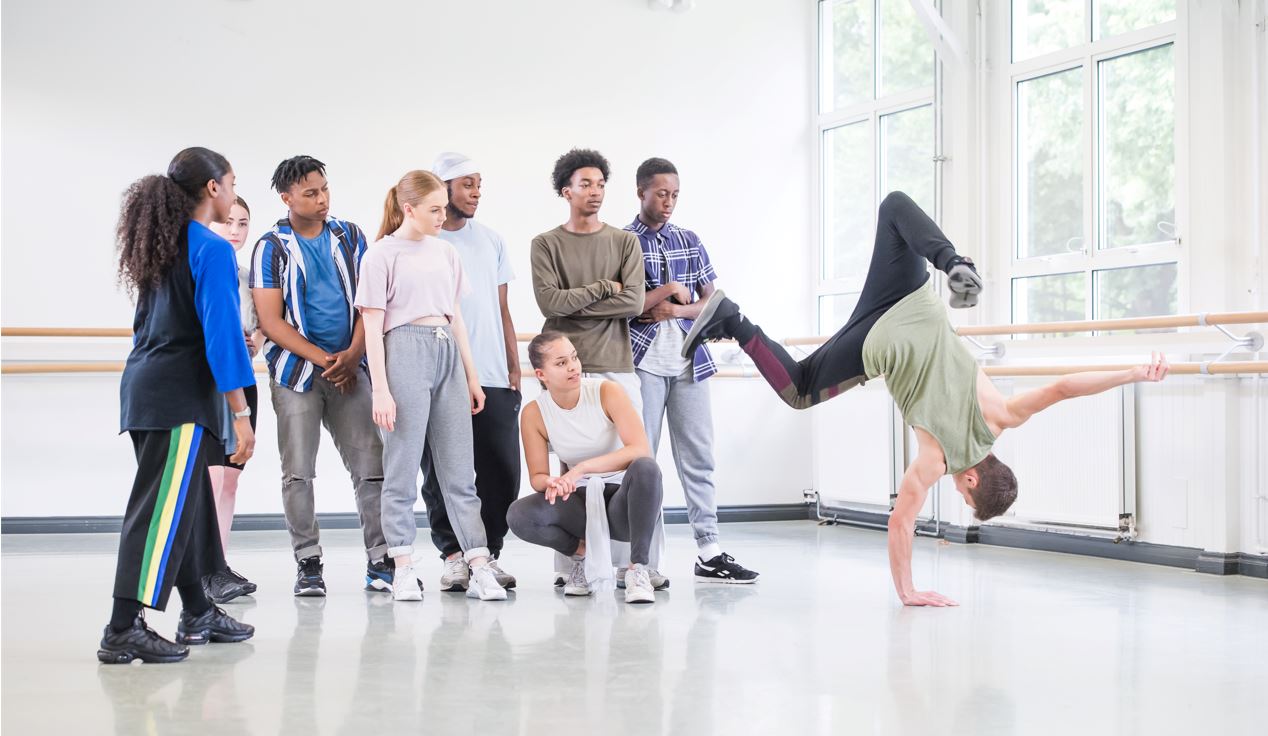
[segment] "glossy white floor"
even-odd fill
[[[693,547],[686,526],[669,527],[670,588],[653,607],[560,596],[549,583],[549,554],[515,541],[504,556],[506,568],[520,577],[520,588],[506,603],[484,603],[434,591],[440,562],[428,563],[424,602],[394,604],[387,596],[362,593],[356,532],[326,532],[328,599],[294,599],[285,534],[278,532],[239,533],[234,538],[230,562],[261,585],[255,599],[227,607],[259,629],[251,643],[201,647],[177,665],[98,666],[93,653],[108,610],[116,538],[112,535],[12,536],[3,537],[3,729],[4,733],[435,734],[817,734],[1268,733],[1268,582],[1242,577],[1214,577],[1176,569],[998,548],[917,541],[917,581],[961,600],[960,609],[903,609],[891,591],[882,533],[790,522],[724,525],[727,548],[764,577],[757,587],[694,586],[688,571]],[[149,619],[164,634],[174,631],[176,606]]]

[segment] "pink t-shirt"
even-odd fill
[[[464,275],[459,254],[451,244],[437,237],[426,236],[421,240],[409,240],[387,235],[369,247],[361,262],[355,306],[361,309],[385,309],[384,332],[425,317],[446,317],[452,321],[459,300],[471,291]]]

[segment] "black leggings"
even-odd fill
[[[794,360],[783,347],[746,319],[742,319],[735,336],[767,381],[786,403],[797,409],[808,408],[842,393],[865,380],[862,350],[868,332],[880,317],[902,299],[924,285],[928,277],[926,261],[945,273],[961,261],[954,248],[932,219],[903,192],[890,192],[880,204],[873,255],[858,303],[847,323],[811,355],[800,361]]]
[[[661,472],[655,460],[645,457],[634,461],[627,469],[622,484],[607,484],[604,492],[612,539],[631,543],[631,563],[649,564],[650,546],[661,510],[663,494]],[[524,541],[551,548],[566,556],[573,556],[586,531],[586,505],[584,489],[579,489],[566,500],[558,500],[552,505],[547,502],[543,493],[532,493],[519,499],[509,507],[508,518],[510,529]]]

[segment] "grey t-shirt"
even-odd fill
[[[471,350],[481,385],[485,387],[510,388],[504,333],[498,289],[515,278],[503,239],[494,230],[469,218],[463,228],[456,231],[440,230],[439,236],[453,245],[460,255],[467,282],[471,290],[460,302],[462,314],[468,331]]]

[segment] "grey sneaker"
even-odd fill
[[[498,559],[490,558],[488,565],[500,586],[505,589],[512,589],[516,587],[517,583],[516,578],[500,568]]]
[[[506,590],[499,584],[489,564],[471,569],[471,575],[466,594],[467,598],[477,598],[482,601],[499,600],[507,600]]]
[[[566,596],[587,596],[591,594],[585,574],[584,568],[585,564],[584,559],[574,560],[573,567],[569,576],[563,587],[563,591]]]
[[[467,590],[469,586],[471,573],[470,567],[460,554],[452,559],[447,558],[444,563],[444,569],[440,583],[440,589],[447,592]]]
[[[670,580],[665,576],[654,569],[650,568],[645,568],[647,571],[654,590],[662,590],[667,589],[670,585]],[[629,569],[624,567],[617,570],[617,588],[626,588],[626,576]]]
[[[627,604],[640,603],[655,603],[654,591],[648,568],[640,564],[628,572],[625,578],[626,582],[625,591],[625,600]]]
[[[983,287],[983,283],[971,259],[963,258],[948,271],[948,286],[951,292],[949,303],[952,308],[968,308],[976,306],[979,295]]]

